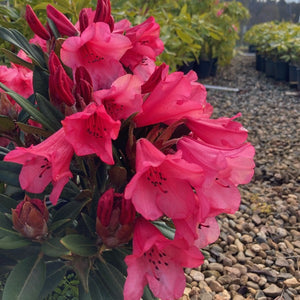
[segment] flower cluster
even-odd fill
[[[128,274],[124,288],[124,300],[140,299],[143,293],[144,286],[148,284],[154,295],[162,299],[176,299],[182,295],[185,285],[184,267],[196,267],[203,263],[204,258],[200,249],[218,239],[219,229],[215,216],[222,213],[233,213],[239,208],[240,196],[237,185],[249,183],[253,174],[254,147],[246,142],[247,132],[236,119],[239,115],[228,118],[210,119],[213,109],[206,99],[206,90],[197,80],[196,74],[192,71],[185,75],[181,72],[170,73],[166,64],[155,66],[155,59],[165,49],[159,37],[160,28],[152,16],[140,25],[132,26],[128,20],[114,22],[111,12],[109,0],[98,0],[97,10],[85,9],[81,11],[78,23],[74,25],[61,13],[51,5],[47,5],[47,14],[64,40],[58,44],[50,25],[44,27],[29,5],[26,10],[26,20],[36,36],[34,42],[40,45],[48,59],[49,87],[49,102],[64,116],[60,129],[47,138],[27,147],[17,147],[5,156],[4,161],[22,164],[19,180],[21,186],[26,192],[36,194],[44,192],[49,185],[52,189],[49,198],[53,206],[61,202],[61,193],[70,180],[82,189],[88,189],[91,194],[97,191],[101,194],[97,207],[96,231],[99,237],[98,244],[107,248],[117,247],[132,241],[133,252],[125,258]],[[159,229],[161,221],[175,229],[172,238],[165,237]],[[94,178],[100,166],[104,173],[101,184]],[[18,81],[24,73],[14,67],[10,72],[19,72]],[[22,210],[29,205],[27,198]],[[20,216],[19,207],[14,215]],[[43,227],[48,218],[43,218]]]

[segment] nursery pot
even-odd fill
[[[254,45],[249,45],[248,50],[249,53],[255,53],[256,51],[256,46]]]
[[[194,69],[194,65],[197,63],[195,61],[191,61],[193,62],[190,62],[186,64],[185,63],[181,66],[179,66],[178,71],[180,71],[184,73],[185,74]]]
[[[300,69],[298,66],[297,71],[297,89],[300,90]]]
[[[194,70],[197,74],[199,79],[200,78],[206,78],[210,76],[211,72],[212,61],[210,60],[202,60],[200,59],[199,63],[195,63],[194,68]]]
[[[212,59],[211,68],[210,75],[212,76],[216,76],[218,66],[217,64],[218,58],[214,58]]]
[[[256,52],[256,70],[258,71],[262,71],[262,59],[263,59],[261,54],[260,54]]]
[[[284,61],[277,61],[275,64],[275,75],[274,73],[275,80],[280,81],[287,81],[288,83],[289,77],[289,72],[288,63]]]
[[[289,64],[289,85],[292,87],[297,87],[298,82],[297,77],[297,67],[293,65]]]
[[[267,58],[265,62],[265,71],[266,77],[273,77],[274,79],[275,71],[275,62],[272,60]]]

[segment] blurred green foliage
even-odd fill
[[[244,37],[245,42],[252,45],[256,46],[259,53],[275,61],[280,59],[300,66],[300,25],[292,23],[286,22],[267,22],[265,23],[257,24],[247,31]]]
[[[150,16],[154,16],[156,21],[161,25],[161,38],[165,45],[165,50],[159,58],[159,62],[166,62],[173,71],[179,66],[194,60],[198,60],[200,56],[210,58],[218,57],[218,61],[220,65],[225,65],[229,63],[234,53],[235,43],[238,38],[239,23],[244,19],[249,17],[249,11],[239,2],[234,1],[226,2],[218,2],[218,0],[151,0],[147,1],[143,0],[111,0],[113,15],[117,21],[126,18],[130,20],[133,25],[139,24]],[[42,22],[46,23],[46,15],[45,10],[48,2],[68,16],[73,23],[77,21],[80,10],[85,7],[91,7],[95,9],[97,2],[96,0],[51,0],[43,2],[36,0],[6,0],[0,6],[0,25],[16,29],[23,33],[26,37],[31,37],[32,34],[24,18],[26,4],[30,4]],[[10,45],[1,43],[0,48],[6,48],[11,47]]]

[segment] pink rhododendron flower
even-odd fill
[[[231,148],[236,147],[242,145],[246,141],[248,134],[247,130],[240,123],[232,120],[242,115],[238,114],[231,118],[222,117],[218,119],[212,119],[204,118],[200,119],[188,118],[185,123],[188,127],[195,134],[206,143],[221,147],[226,147]]]
[[[202,168],[196,165],[191,164],[183,160],[181,156],[181,152],[178,152],[173,155],[170,154],[166,155],[157,149],[152,143],[145,139],[139,139],[136,145],[136,173],[127,186],[125,190],[125,198],[131,199],[137,211],[147,219],[154,220],[160,217],[164,214],[171,218],[186,218],[194,208],[195,202],[194,192],[191,185],[196,182],[200,181],[202,176]]]
[[[186,240],[190,245],[193,245],[200,249],[205,247],[210,244],[216,241],[220,233],[220,229],[216,220],[214,217],[209,217],[203,218],[202,215],[203,214],[201,205],[197,195],[195,194],[196,199],[197,203],[194,210],[190,215],[183,219],[174,219],[172,220],[175,226],[176,230],[175,234],[175,238],[182,238]]]
[[[144,57],[140,63],[132,70],[133,74],[139,77],[144,82],[148,80],[155,70],[156,66],[155,62],[152,60],[146,57]]]
[[[95,101],[99,104],[103,104],[108,114],[115,120],[123,120],[127,118],[134,113],[141,111],[142,103],[141,88],[142,82],[137,76],[128,74],[118,78],[118,79],[114,81],[110,89],[106,90],[99,90],[94,93]]]
[[[182,239],[169,240],[161,234],[155,226],[141,218],[139,218],[135,226],[133,241],[133,254],[126,257],[125,261],[128,266],[127,272],[128,276],[125,283],[124,290],[124,300],[139,300],[143,293],[144,287],[147,283],[155,296],[163,300],[175,300],[182,296],[185,286],[185,277],[182,267],[193,267],[198,266],[203,263],[204,258],[198,248],[189,245]]]
[[[197,78],[196,74],[192,71],[186,75],[181,72],[175,72],[170,74],[163,80],[159,82],[145,101],[142,107],[143,111],[137,115],[134,119],[138,127],[149,125],[161,122],[169,124],[173,121],[177,121],[183,118],[188,117],[197,119],[202,118],[208,118],[212,112],[212,106],[206,102],[206,90],[204,86],[196,82]]]
[[[47,46],[47,42],[41,38],[37,35],[34,35],[34,37],[28,41],[32,44],[34,44],[40,46],[43,51],[46,52],[48,51]]]
[[[155,22],[154,17],[149,17],[147,20],[140,24],[130,28],[125,31],[125,36],[129,38],[133,46],[132,48],[128,50],[122,58],[121,61],[124,65],[132,70],[146,57],[150,58],[151,60],[155,61],[157,56],[162,53],[164,47],[163,42],[159,39],[160,28],[159,24]]]
[[[76,113],[65,118],[62,122],[64,130],[66,134],[66,138],[72,145],[77,155],[81,156],[85,155],[94,154],[98,155],[102,161],[108,164],[114,164],[112,153],[112,140],[116,139],[118,135],[120,127],[120,121],[114,121],[107,113],[103,105],[98,105],[95,103],[91,103],[86,107],[84,111]]]
[[[201,211],[203,218],[216,215],[223,212],[228,213],[233,213],[238,209],[240,202],[240,194],[237,188],[237,184],[244,184],[250,181],[254,173],[254,165],[253,157],[255,152],[254,148],[249,142],[235,148],[229,149],[206,144],[200,140],[194,140],[184,136],[177,144],[178,149],[182,151],[184,160],[197,164],[203,168],[204,176],[204,180],[197,186],[195,186],[200,201]]]
[[[20,184],[23,189],[31,193],[39,193],[43,192],[47,185],[51,182],[53,185],[53,189],[50,195],[50,201],[55,205],[64,186],[72,175],[69,169],[70,162],[74,152],[72,146],[66,141],[63,129],[61,129],[55,133],[38,145],[27,148],[18,147],[7,154],[4,158],[5,161],[15,162],[23,165],[19,178]]]
[[[2,83],[12,90],[19,94],[25,98],[27,98],[31,95],[33,94],[33,88],[32,84],[33,72],[23,67],[17,66],[19,65],[14,65],[10,68],[6,66],[1,65],[0,68],[0,82]]]
[[[111,33],[109,27],[106,23],[98,22],[88,26],[80,36],[72,37],[66,39],[62,46],[61,53],[61,58],[64,64],[70,67],[75,71],[77,67],[84,66],[92,77],[94,89],[109,88],[114,80],[123,75],[125,75],[125,72],[119,60],[128,49],[132,47],[130,40],[126,37],[120,34]]]

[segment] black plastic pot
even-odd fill
[[[274,61],[270,59],[266,59],[265,64],[265,71],[266,77],[270,77],[274,78],[275,74],[275,63]]]
[[[249,45],[248,50],[249,53],[255,53],[256,51],[256,46],[254,45]]]
[[[218,58],[213,58],[212,61],[211,65],[210,76],[214,76],[212,77],[216,76],[217,71],[218,67],[217,61],[218,63]]]
[[[258,71],[262,71],[262,55],[256,52],[256,70]]]
[[[193,62],[189,62],[188,64],[185,64],[179,67],[178,70],[179,71],[183,72],[185,74],[194,69],[194,65],[197,63],[195,61],[191,61]]]
[[[280,81],[284,81],[288,82],[289,80],[289,67],[287,62],[283,61],[277,61],[275,64],[275,70],[274,75],[275,80]]]
[[[297,85],[297,89],[300,90],[300,68],[297,68],[297,83],[298,81]]]
[[[203,79],[209,77],[211,73],[212,62],[210,59],[209,61],[205,60],[200,60],[199,63],[195,63],[194,66],[194,71],[197,73],[198,77],[198,78]]]
[[[298,83],[297,74],[297,67],[293,65],[289,64],[289,85],[292,87],[297,87]]]

